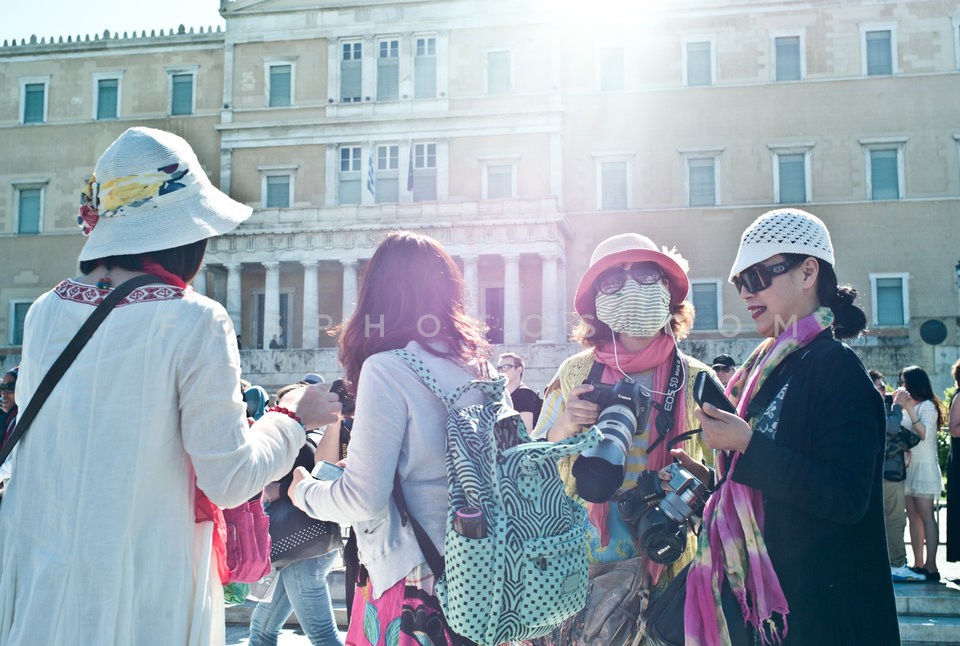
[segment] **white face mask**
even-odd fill
[[[629,278],[625,282],[621,290],[613,294],[596,293],[595,301],[597,318],[608,326],[614,332],[636,337],[653,337],[670,321],[670,292],[662,282],[651,285],[642,285]]]

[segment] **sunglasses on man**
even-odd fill
[[[15,393],[15,386],[16,382],[8,382],[10,383],[0,385],[0,392],[4,392]]]
[[[628,277],[632,278],[637,283],[643,285],[653,285],[659,283],[663,277],[663,272],[658,265],[652,263],[635,264],[628,269],[621,267],[613,267],[602,272],[595,281],[595,288],[597,292],[609,295],[614,294],[622,289]]]
[[[745,287],[748,292],[756,294],[770,287],[774,278],[787,272],[800,264],[804,260],[793,258],[771,265],[755,264],[733,277],[732,282],[739,293]]]
[[[514,364],[508,364],[504,363],[504,364],[497,365],[496,368],[498,372],[502,372],[508,369],[515,369],[517,366]]]

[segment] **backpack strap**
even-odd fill
[[[409,513],[402,490],[399,472],[397,472],[394,479],[393,498],[398,509],[402,525],[406,525],[409,521],[416,538],[419,547],[429,567],[437,580],[443,577],[445,570],[445,560],[421,524]]]
[[[498,398],[502,395],[506,382],[506,378],[502,376],[493,380],[472,380],[448,393],[444,392],[439,383],[431,372],[420,358],[403,349],[396,349],[391,352],[400,357],[438,399],[442,401],[448,410],[455,408],[458,400],[466,392],[473,389],[479,389],[492,398]]]

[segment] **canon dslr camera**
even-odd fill
[[[677,560],[685,549],[687,524],[693,516],[700,515],[711,492],[695,477],[676,462],[667,467],[670,474],[669,489],[665,491],[657,472],[647,471],[640,474],[636,487],[619,496],[617,502],[620,515],[631,529],[642,550],[651,560],[666,565]]]
[[[596,503],[605,502],[613,496],[623,483],[626,455],[631,446],[633,436],[645,429],[650,409],[650,396],[642,390],[639,384],[626,376],[614,385],[593,383],[593,390],[580,395],[580,399],[595,402],[600,410],[596,425],[604,437],[596,447],[582,452],[574,463],[573,474],[576,479],[578,494],[585,500]]]

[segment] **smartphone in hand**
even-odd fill
[[[721,410],[729,413],[736,414],[736,410],[732,403],[727,399],[719,382],[712,377],[705,371],[701,371],[695,379],[693,392],[696,403],[702,407],[704,403],[708,403],[712,404]]]
[[[341,477],[343,473],[344,469],[332,463],[323,461],[317,463],[311,473],[312,476],[317,479],[327,481],[332,481]]]

